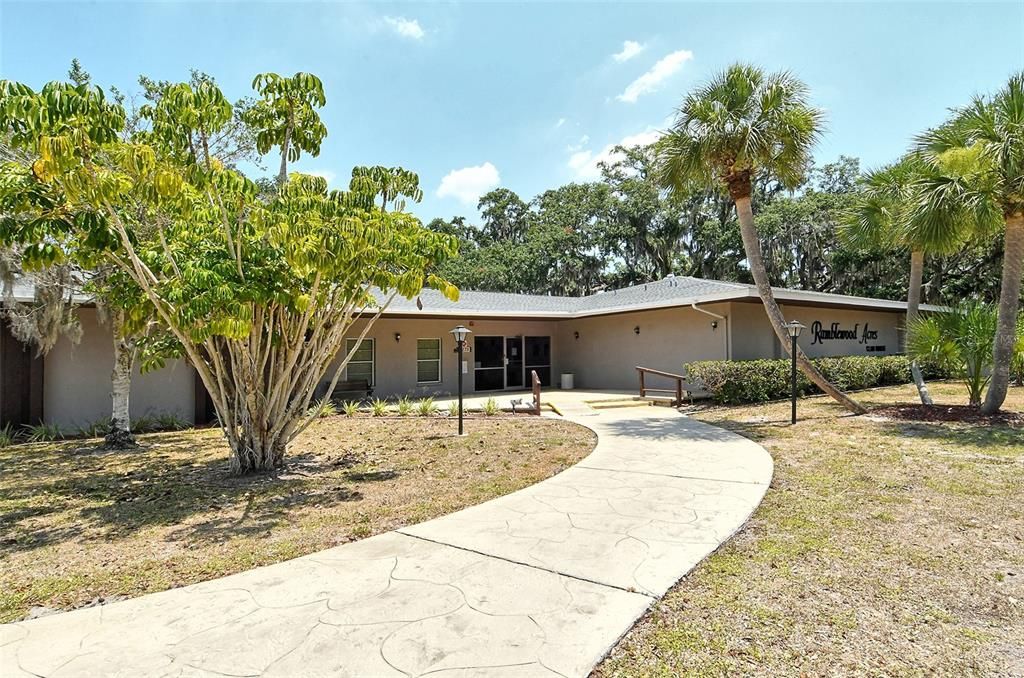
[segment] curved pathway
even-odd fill
[[[658,597],[741,527],[759,503],[772,476],[772,459],[761,447],[742,437],[682,416],[668,408],[640,407],[594,411],[579,406],[563,414],[597,432],[600,441],[592,454],[569,470],[529,488],[441,518],[267,567],[127,601],[0,626],[0,673],[4,676],[401,676],[585,676]]]

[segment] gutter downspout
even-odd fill
[[[731,348],[729,340],[728,323],[728,317],[702,308],[698,307],[697,302],[693,302],[690,306],[694,310],[725,322],[725,327],[723,328],[724,336],[724,355],[726,360],[731,360]]]

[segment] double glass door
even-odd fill
[[[543,385],[550,384],[550,337],[496,336],[474,336],[474,371],[476,391],[489,391],[526,388],[530,386],[528,376],[531,370],[537,370]]]

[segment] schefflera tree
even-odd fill
[[[213,83],[174,85],[144,114],[151,124],[124,141],[125,112],[97,87],[54,82],[37,92],[22,84],[0,81],[0,122],[15,143],[31,148],[39,158],[28,168],[5,164],[0,171],[0,199],[31,214],[30,218],[2,222],[0,240],[21,243],[30,255],[51,262],[65,256],[62,242],[92,250],[97,260],[112,264],[139,293],[132,307],[153,318],[168,340],[149,348],[165,359],[179,354],[194,366],[211,397],[230,449],[234,472],[272,471],[283,464],[288,444],[312,421],[309,406],[317,385],[327,377],[333,389],[349,358],[343,356],[331,375],[330,366],[343,351],[346,336],[362,339],[396,294],[412,299],[428,284],[454,300],[459,291],[428,271],[457,252],[454,238],[427,230],[411,213],[375,204],[383,189],[374,172],[355,172],[348,191],[330,191],[322,178],[295,173],[273,190],[262,192],[256,182],[218,161],[208,143],[231,121],[231,104]],[[281,109],[280,96],[296,96],[295,106],[322,101],[320,80],[309,74],[296,74],[288,85],[266,94]],[[284,124],[297,126],[280,139],[322,137],[320,116],[303,115]],[[406,180],[407,192],[418,198],[418,186]],[[285,162],[295,153],[287,146],[280,151]],[[312,136],[300,126],[315,126]]]

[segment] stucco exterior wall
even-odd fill
[[[780,304],[784,317],[788,320],[795,319],[805,325],[798,342],[802,350],[811,357],[866,355],[888,355],[901,353],[900,329],[906,313],[899,311],[895,312],[799,306]],[[739,360],[779,357],[786,355],[776,338],[761,303],[730,303],[733,353],[732,358]],[[844,331],[856,331],[857,339],[826,339],[816,342],[812,331],[815,322],[820,322],[823,330],[830,330],[833,323],[838,323],[838,328]],[[865,327],[870,334],[865,337]],[[878,333],[872,338],[871,332]]]
[[[83,327],[82,340],[76,346],[64,337],[44,358],[44,420],[70,430],[111,416],[111,373],[113,366],[113,348],[110,327],[100,323],[96,309],[85,308],[77,310]],[[192,422],[194,415],[194,369],[180,361],[173,361],[162,369],[141,375],[136,367],[132,380],[130,400],[130,411],[132,418],[148,415],[171,413],[188,422]]]
[[[472,320],[456,318],[379,318],[366,336],[375,340],[375,361],[376,383],[373,396],[387,397],[406,394],[416,397],[451,394],[457,392],[457,356],[455,352],[455,341],[449,330],[462,323],[472,331],[468,341],[472,349],[474,336],[551,336],[552,376],[557,380],[561,351],[557,321],[537,320]],[[441,338],[441,383],[417,384],[416,359],[417,338]],[[468,393],[476,390],[474,367],[474,354],[472,350],[465,355],[468,370],[464,375],[464,391]],[[358,322],[349,335],[356,338],[364,325]],[[401,333],[401,341],[395,341],[395,332]],[[333,369],[328,371],[327,380],[333,375]]]
[[[473,340],[476,336],[551,337],[551,382],[544,387],[559,387],[561,372],[573,372],[576,388],[633,390],[637,387],[636,365],[672,372],[682,372],[689,361],[713,359],[751,359],[784,356],[759,303],[734,302],[702,305],[703,309],[727,317],[723,320],[685,307],[625,313],[570,320],[519,319],[482,319],[418,317],[380,318],[367,336],[375,340],[375,394],[380,397],[446,395],[456,392],[458,368],[451,329],[461,323],[472,330],[464,380],[466,393],[477,392]],[[63,339],[44,359],[44,420],[71,429],[110,416],[110,375],[113,359],[109,328],[99,323],[95,309],[80,309],[84,336],[77,346]],[[799,344],[810,356],[845,355],[886,355],[900,352],[902,312],[893,312],[782,305],[784,315],[807,325]],[[172,413],[191,423],[194,415],[194,370],[183,362],[174,362],[161,370],[132,378],[131,416]],[[417,384],[417,338],[439,338],[441,343],[441,380],[437,383]],[[812,328],[817,320],[826,331],[836,322],[838,330],[858,332],[856,338],[845,337],[815,341]],[[875,334],[865,339],[864,328]],[[352,334],[358,336],[359,323]]]
[[[686,361],[726,358],[729,338],[728,323],[686,307],[636,312],[561,321],[559,344],[561,371],[573,372],[576,387],[590,389],[636,389],[638,382],[635,366],[642,366],[680,374]],[[720,315],[727,315],[728,304],[710,304],[701,307]],[[718,327],[713,329],[712,323],[717,321]],[[575,332],[579,332],[579,339],[575,339]],[[634,331],[639,326],[639,335]]]

